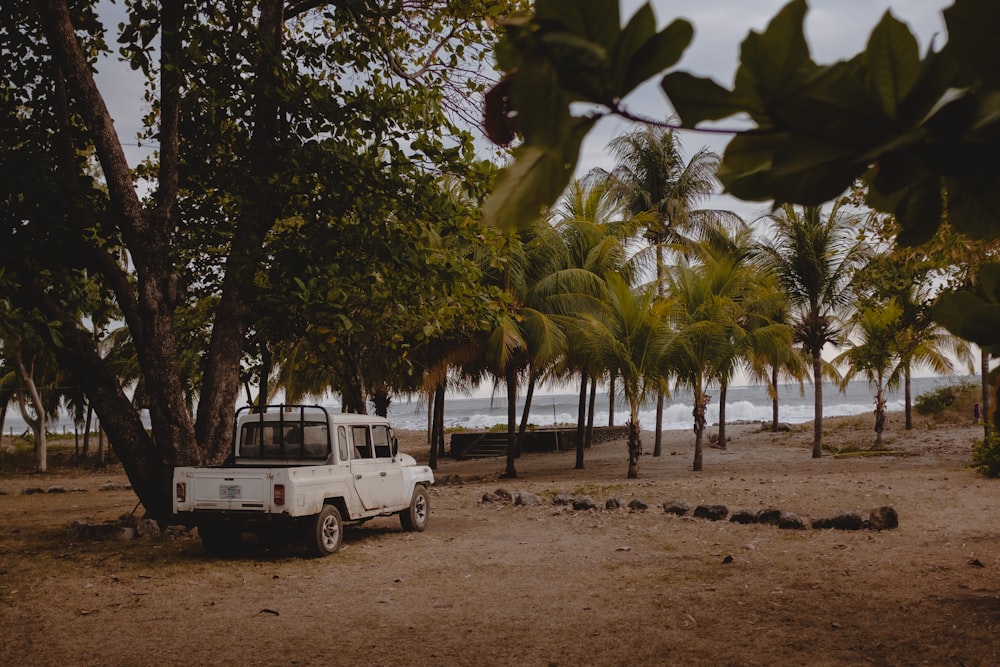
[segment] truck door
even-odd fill
[[[356,425],[350,427],[353,450],[350,465],[355,487],[362,504],[366,510],[376,510],[382,508],[381,497],[381,485],[382,479],[379,468],[379,463],[374,457],[371,435],[368,425]]]
[[[371,430],[376,459],[381,479],[381,496],[384,507],[398,507],[408,504],[409,499],[404,497],[402,468],[392,454],[391,447],[391,434],[389,428],[384,425],[372,425]]]

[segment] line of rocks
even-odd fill
[[[32,495],[50,493],[84,493],[89,492],[89,488],[81,487],[68,488],[61,485],[54,485],[47,488],[37,487],[25,487],[20,491],[21,495]],[[109,483],[100,485],[98,491],[110,491],[131,490],[131,485],[123,484]],[[8,495],[7,491],[0,489],[0,495]]]
[[[755,511],[743,509],[731,513],[726,505],[711,505],[705,504],[694,506],[686,500],[669,500],[660,504],[665,513],[680,517],[689,516],[710,521],[728,520],[733,523],[772,525],[781,529],[800,530],[810,526],[814,529],[859,530],[887,530],[897,528],[899,524],[897,511],[892,506],[883,506],[872,509],[866,519],[856,512],[841,512],[830,517],[814,519],[807,524],[805,520],[794,513],[774,508],[766,508]],[[545,504],[541,497],[532,493],[521,491],[511,492],[501,487],[495,491],[485,493],[480,501],[484,504],[508,503],[517,506],[537,506]],[[552,505],[569,507],[577,511],[600,510],[598,503],[589,495],[574,496],[560,493],[553,496]],[[618,497],[611,496],[604,503],[604,510],[618,510],[643,511],[649,509],[649,504],[639,499],[634,499],[626,504]]]
[[[99,541],[108,540],[127,541],[143,538],[153,538],[162,535],[170,539],[176,539],[184,536],[188,533],[188,529],[179,525],[172,525],[161,531],[159,524],[154,520],[145,518],[141,519],[131,514],[123,514],[116,520],[99,521],[87,518],[73,521],[69,528],[69,541]]]

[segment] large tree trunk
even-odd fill
[[[586,374],[581,371],[581,381],[578,404],[578,415],[576,447],[576,456],[575,469],[584,469],[584,451],[585,443],[584,438],[586,414],[586,407],[587,387],[588,379]]]
[[[609,388],[608,392],[609,404],[609,419],[608,426],[612,428],[615,424],[615,377],[612,372],[609,379]]]
[[[36,472],[47,472],[46,414],[42,398],[31,372],[26,368],[20,351],[15,349],[14,353],[10,355],[14,362],[17,378],[25,387],[28,395],[20,397],[17,402],[22,418],[32,431],[34,438],[34,446],[35,468]],[[36,415],[31,415],[28,406],[29,401]]]
[[[594,426],[597,384],[598,384],[596,376],[590,383],[590,394],[588,411],[585,448],[589,449],[592,445],[593,441]]]
[[[822,387],[822,362],[820,350],[815,350],[812,355],[813,359],[814,406],[814,418],[813,441],[812,458],[820,458],[822,455],[822,420],[823,410]]]
[[[437,469],[439,448],[439,437],[442,443],[444,436],[443,430],[443,426],[445,390],[445,386],[444,382],[438,382],[432,395],[432,423],[430,440],[429,465],[432,469]]]
[[[517,378],[516,370],[509,366],[506,373],[507,396],[508,404],[508,425],[507,434],[508,438],[507,447],[506,466],[502,477],[507,478],[517,478],[516,461],[516,440],[515,436],[516,422]]]

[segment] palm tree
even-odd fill
[[[646,219],[644,215],[622,218],[622,207],[615,197],[612,181],[606,177],[574,181],[553,212],[556,229],[564,245],[567,267],[552,275],[539,286],[549,292],[548,307],[575,321],[581,312],[595,312],[599,310],[603,281],[601,277],[611,273],[620,273],[630,285],[635,272],[629,262],[628,245]],[[581,352],[577,339],[579,329],[568,325],[565,371],[580,374],[581,381],[578,423],[576,469],[584,468],[584,447],[591,438],[593,423],[593,399],[598,381],[607,371],[595,359]],[[591,405],[588,420],[587,399],[587,385],[590,384]]]
[[[657,297],[655,286],[650,285],[634,289],[619,275],[610,273],[606,276],[607,292],[600,313],[583,313],[576,322],[581,348],[597,360],[613,374],[629,407],[628,436],[628,479],[638,477],[638,463],[642,450],[639,410],[642,403],[657,390],[661,383],[663,370],[663,356],[672,339],[664,314],[666,303]]]
[[[834,361],[838,364],[845,364],[849,367],[841,382],[842,389],[859,374],[863,374],[875,392],[875,415],[876,449],[883,445],[883,432],[886,416],[885,391],[895,389],[901,381],[904,367],[899,356],[899,332],[902,309],[894,298],[880,304],[864,308],[856,313],[849,323],[852,333],[857,335],[858,341],[848,337],[846,343],[847,347]]]
[[[730,212],[701,209],[701,204],[718,189],[717,172],[719,156],[704,147],[686,162],[679,139],[672,130],[651,126],[646,126],[615,139],[608,145],[618,162],[612,173],[620,199],[633,215],[646,214],[651,218],[646,226],[645,237],[655,251],[656,282],[659,296],[664,297],[665,254],[668,246],[707,221],[733,217]],[[661,437],[664,392],[660,391],[657,398],[654,456],[661,455]]]
[[[761,249],[784,291],[792,308],[791,319],[794,329],[794,341],[801,344],[812,360],[814,392],[814,431],[812,457],[822,457],[822,423],[823,405],[822,390],[823,368],[822,350],[827,343],[837,342],[841,334],[840,320],[845,311],[853,305],[854,297],[851,286],[854,271],[866,257],[867,247],[857,240],[854,231],[858,219],[838,203],[826,214],[818,207],[806,207],[800,210],[787,203],[768,217],[772,227],[771,238],[761,245]]]

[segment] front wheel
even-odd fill
[[[409,508],[400,513],[400,519],[403,530],[413,532],[420,532],[425,530],[429,517],[429,496],[425,485],[416,485],[413,494]]]
[[[338,509],[331,505],[325,505],[317,516],[309,529],[306,542],[311,552],[318,556],[323,556],[335,553],[340,548],[342,541],[342,530],[343,524],[341,515]]]

